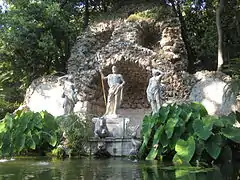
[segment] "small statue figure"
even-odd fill
[[[101,117],[100,120],[100,124],[99,129],[95,129],[94,133],[95,135],[95,137],[105,138],[107,137],[111,137],[113,136],[112,133],[110,133],[107,127],[106,120],[104,117]]]
[[[73,77],[72,75],[68,75],[67,78],[68,79],[64,81],[63,87],[64,91],[62,95],[62,98],[64,98],[63,109],[64,107],[64,113],[65,115],[70,114],[73,112],[75,104],[76,104],[77,100],[77,93],[78,93],[77,89],[76,89],[73,81]],[[66,77],[67,76],[64,76],[60,78]]]
[[[65,116],[66,115],[71,114],[73,112],[75,104],[74,105],[73,101],[71,101],[67,95],[64,94],[66,93],[63,93],[62,98],[64,98],[63,107]]]
[[[147,93],[147,98],[149,102],[151,105],[152,110],[153,114],[157,113],[158,111],[161,107],[163,103],[163,99],[164,99],[162,95],[163,84],[160,83],[161,79],[164,74],[164,73],[159,70],[153,69],[152,70],[152,76],[149,80],[149,82],[146,93]]]
[[[117,111],[120,106],[122,100],[123,94],[123,86],[125,83],[125,82],[121,74],[117,74],[117,70],[116,66],[113,66],[112,69],[112,73],[105,77],[101,71],[100,71],[102,79],[107,79],[108,84],[109,88],[107,100],[106,111],[104,115],[104,116],[108,116],[117,117]]]
[[[137,129],[139,128],[139,124],[134,131],[131,136],[132,138],[131,137],[132,147],[129,153],[130,160],[131,159],[136,159],[137,157],[138,152],[139,148],[141,145],[141,141],[137,139]]]
[[[67,137],[66,133],[64,130],[60,144],[59,143],[58,147],[60,150],[58,152],[57,156],[61,157],[59,158],[65,158],[63,157],[69,156],[70,158],[71,154],[71,150],[72,151],[69,147],[69,141]]]

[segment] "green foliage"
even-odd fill
[[[1,120],[0,125],[0,156],[10,156],[17,155],[21,153],[33,150],[39,150],[43,151],[48,150],[55,146],[58,141],[58,134],[59,128],[54,117],[50,114],[45,111],[39,113],[35,113],[30,111],[24,112],[26,111],[17,111],[15,115],[9,114],[9,113]]]
[[[70,55],[70,51],[76,37],[81,28],[81,18],[78,17],[82,14],[75,8],[75,4],[79,3],[79,1],[71,0],[73,1],[64,2],[48,0],[44,1],[36,1],[23,0],[19,1],[7,1],[9,6],[6,12],[0,12],[0,19],[1,23],[0,34],[0,96],[4,96],[4,101],[12,103],[23,101],[23,94],[26,89],[32,80],[43,75],[59,72],[66,72],[66,62]]]
[[[225,64],[223,68],[223,72],[229,74],[230,74],[234,77],[240,79],[240,70],[239,72],[240,66],[240,58],[235,58],[231,59],[228,63],[229,64]]]
[[[153,19],[159,21],[165,20],[170,17],[174,15],[173,14],[170,8],[171,7],[167,7],[159,6],[157,7],[140,12],[135,13],[129,16],[128,19],[130,21],[144,20]]]
[[[199,103],[193,102],[193,103],[177,105],[178,104],[172,104],[162,107],[156,115],[145,116],[142,126],[141,133],[143,140],[139,153],[140,158],[143,158],[147,160],[153,160],[166,156],[171,157],[173,162],[176,164],[188,163],[194,160],[209,161],[206,157],[206,152],[211,159],[215,160],[221,157],[231,158],[229,155],[225,156],[224,152],[228,152],[222,148],[230,142],[240,143],[240,129],[233,126],[236,120],[236,115],[233,113],[227,116],[218,117],[209,115],[204,107]]]
[[[92,135],[91,132],[92,132],[90,128],[91,127],[89,121],[80,116],[76,115],[70,115],[66,116],[61,116],[57,118],[57,123],[59,124],[61,131],[61,132],[65,132],[67,140],[68,141],[67,146],[71,151],[72,154],[77,156],[82,155],[86,153],[87,142],[88,138]]]
[[[17,103],[11,103],[7,101],[6,101],[2,98],[0,96],[0,119],[4,118],[4,117],[8,112],[12,112],[18,108],[19,106],[19,104]]]

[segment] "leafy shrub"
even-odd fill
[[[67,141],[68,141],[67,145],[73,155],[82,155],[86,153],[87,141],[90,136],[91,133],[90,124],[89,122],[92,122],[84,118],[73,114],[74,115],[62,116],[58,117],[57,120],[58,123],[63,134],[63,132],[65,132]]]
[[[24,112],[26,111],[17,111],[15,115],[7,113],[5,118],[0,121],[0,156],[12,156],[23,152],[27,152],[33,150],[42,150],[40,151],[49,150],[57,144],[59,127],[55,120],[54,116],[53,116],[45,111],[36,113],[30,111]]]
[[[142,126],[141,133],[143,141],[139,151],[139,157],[148,160],[160,159],[163,157],[170,157],[175,164],[189,163],[195,160],[208,162],[220,158],[220,156],[228,160],[231,159],[231,149],[229,145],[231,141],[238,143],[240,142],[240,129],[233,126],[236,120],[236,116],[233,112],[228,116],[217,117],[208,115],[206,109],[199,103],[194,102],[194,103],[178,105],[175,104],[162,107],[156,115],[145,116]]]

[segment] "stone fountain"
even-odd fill
[[[122,75],[117,73],[116,66],[112,66],[112,73],[105,77],[100,70],[102,80],[107,80],[107,82],[109,87],[107,99],[105,98],[106,108],[105,114],[100,117],[93,117],[92,121],[94,125],[94,131],[95,137],[90,139],[90,149],[93,154],[101,154],[100,151],[104,154],[109,154],[113,156],[125,156],[129,155],[132,145],[131,137],[127,135],[128,127],[129,121],[130,123],[130,118],[125,116],[118,113],[123,97],[123,90],[125,82]],[[103,88],[104,98],[105,96],[105,91],[104,86]]]

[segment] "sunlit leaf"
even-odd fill
[[[192,158],[195,152],[195,141],[193,136],[191,136],[185,141],[181,139],[178,140],[176,145],[175,147],[175,151],[178,153],[176,153],[179,158],[184,162],[190,162],[190,161]]]
[[[169,118],[165,127],[165,131],[167,135],[168,139],[171,138],[175,127],[179,119],[177,118],[170,118],[170,120]]]

